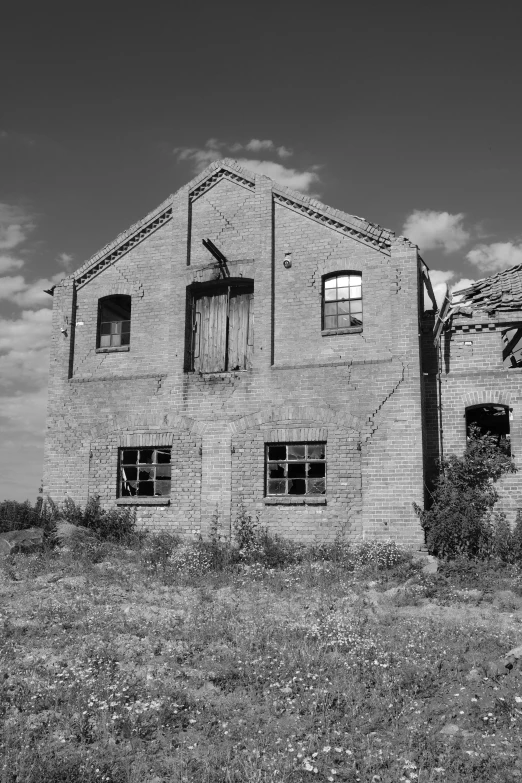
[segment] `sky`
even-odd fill
[[[42,291],[80,266],[95,252],[173,193],[212,161],[226,156],[334,207],[378,223],[418,243],[440,299],[446,283],[454,289],[522,262],[521,181],[522,70],[520,60],[518,9],[514,3],[471,3],[434,3],[312,4],[307,0],[259,4],[202,2],[159,4],[134,11],[128,3],[55,4],[11,4],[3,11],[0,112],[0,499],[34,500],[41,481],[52,299]]]

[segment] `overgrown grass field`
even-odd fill
[[[196,783],[338,781],[381,783],[444,781],[514,781],[522,779],[522,672],[515,666],[506,677],[493,665],[521,641],[520,569],[493,560],[481,565],[461,557],[432,575],[424,575],[419,564],[393,544],[308,550],[273,543],[272,559],[256,557],[246,545],[231,558],[229,549],[196,541],[183,544],[169,537],[138,537],[132,547],[95,540],[33,554],[9,556],[0,569],[0,737],[0,783]]]

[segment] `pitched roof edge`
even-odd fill
[[[81,266],[76,271],[70,275],[77,281],[85,275],[87,271],[116,249],[123,244],[139,231],[153,221],[170,207],[172,203],[173,196],[171,195],[153,210],[140,220],[133,224],[123,232],[119,233],[116,238],[104,246],[94,254]]]

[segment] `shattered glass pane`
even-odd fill
[[[313,445],[308,445],[308,459],[325,459],[325,444],[315,444]]]
[[[170,450],[157,450],[157,462],[160,463],[170,463],[171,458],[171,454]]]
[[[140,468],[138,477],[140,481],[144,481],[153,480],[154,478],[154,468],[146,469]]]
[[[268,495],[282,495],[286,494],[286,480],[268,480]]]
[[[323,479],[308,480],[308,489],[307,494],[312,495],[325,494],[325,480]]]
[[[150,449],[141,449],[140,452],[140,456],[139,460],[140,464],[150,464],[154,462],[154,450]]]
[[[288,495],[302,495],[306,494],[306,481],[303,479],[293,479],[288,481]]]
[[[138,451],[136,450],[124,449],[122,452],[122,464],[130,464],[135,465],[138,460]]]
[[[269,460],[286,460],[286,445],[269,445],[268,448],[268,456]]]
[[[301,460],[305,458],[305,445],[300,445],[292,444],[288,446],[288,460]]]
[[[307,467],[308,467],[308,478],[323,478],[325,475],[325,467],[326,467],[324,462],[318,462],[316,463],[309,463]]]
[[[285,464],[269,463],[268,474],[270,478],[282,478],[286,476],[285,468]]]
[[[136,496],[136,482],[123,482],[122,485],[122,493],[121,491],[122,496]]]
[[[125,480],[133,481],[137,479],[137,467],[128,466],[126,467],[122,467],[122,478]]]

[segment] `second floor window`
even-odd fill
[[[253,343],[253,283],[235,282],[194,290],[191,303],[190,370],[205,373],[234,371],[250,369],[252,365]]]
[[[328,277],[324,280],[323,295],[323,330],[362,326],[362,273],[341,273]]]
[[[100,300],[99,305],[99,317],[98,348],[106,348],[121,347],[130,345],[131,303],[131,297],[127,295],[114,295]]]

